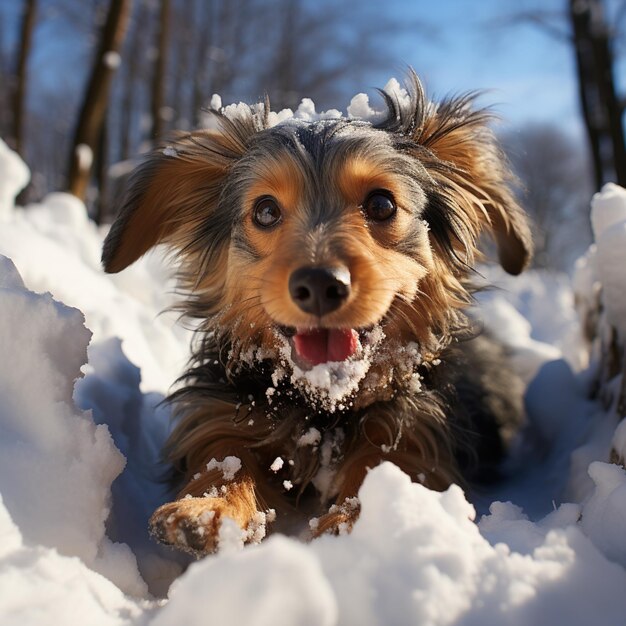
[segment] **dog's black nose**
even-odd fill
[[[293,272],[289,279],[289,289],[292,299],[298,306],[303,311],[320,317],[340,308],[347,299],[350,293],[350,274],[347,268],[343,267],[330,268],[322,267],[304,267]]]

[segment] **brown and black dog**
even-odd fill
[[[407,96],[382,92],[387,112],[375,123],[343,118],[310,122],[289,120],[270,127],[269,104],[238,108],[231,116],[215,111],[216,128],[179,134],[147,157],[131,178],[129,191],[104,245],[103,262],[107,272],[121,271],[158,243],[167,245],[177,254],[184,314],[199,320],[191,368],[182,378],[183,386],[170,397],[178,422],[168,444],[169,457],[181,473],[180,499],[158,508],[150,523],[158,540],[201,555],[217,547],[221,522],[226,516],[238,523],[246,540],[259,541],[270,509],[279,522],[295,515],[299,507],[322,515],[312,526],[314,533],[349,529],[359,512],[357,493],[368,469],[388,459],[414,479],[436,490],[491,474],[503,451],[500,429],[520,417],[520,384],[504,363],[501,349],[484,337],[477,337],[464,310],[471,301],[471,276],[482,232],[494,236],[503,269],[516,275],[529,263],[531,240],[527,219],[507,187],[511,175],[488,127],[489,113],[473,109],[472,95],[429,103],[417,77],[411,73]]]

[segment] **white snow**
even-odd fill
[[[277,457],[272,463],[270,466],[270,470],[275,473],[281,470],[284,465],[284,461],[281,457]]]
[[[605,231],[615,225],[626,221],[626,190],[612,183],[608,183],[602,190],[602,192],[594,195],[591,205],[591,222],[595,240],[598,241]]]
[[[124,458],[114,446],[107,426],[95,426],[90,415],[77,409],[72,398],[74,380],[80,376],[80,368],[87,359],[87,347],[91,334],[84,326],[82,312],[54,301],[49,294],[34,294],[21,285],[15,270],[4,259],[0,290],[0,351],[2,358],[0,370],[0,491],[5,504],[26,542],[57,548],[61,554],[80,557],[84,563],[97,571],[107,571],[113,578],[118,567],[134,566],[134,558],[126,546],[113,546],[105,534],[105,522],[109,514],[110,485],[126,464]],[[141,596],[147,590],[137,574],[135,580],[118,582],[131,585],[125,589]]]
[[[607,314],[608,320],[618,331],[622,340],[626,339],[626,289],[624,289],[624,268],[626,268],[626,190],[613,185],[608,185],[602,194],[595,194],[592,205],[592,223],[596,241],[595,256],[595,270],[602,283],[603,293],[603,300],[607,308]]]
[[[351,534],[323,537],[307,544],[277,535],[244,549],[242,532],[227,522],[220,532],[221,553],[185,567],[187,559],[151,542],[146,529],[150,512],[172,497],[162,481],[161,448],[170,428],[168,409],[159,402],[184,365],[190,335],[157,313],[171,304],[169,275],[158,251],[119,275],[106,277],[98,267],[103,232],[88,222],[83,204],[64,194],[52,194],[38,204],[16,210],[11,201],[29,178],[20,159],[0,143],[0,421],[0,624],[85,624],[166,625],[211,623],[329,625],[445,624],[480,625],[622,624],[626,613],[626,471],[607,462],[611,446],[624,455],[626,430],[611,401],[603,404],[587,398],[596,358],[582,339],[569,280],[533,271],[512,280],[491,269],[482,272],[501,289],[482,295],[481,320],[512,348],[515,365],[528,382],[527,405],[533,435],[517,441],[511,463],[512,479],[486,494],[464,494],[457,485],[440,494],[412,482],[395,466],[384,464],[369,473],[359,494],[362,513]],[[606,239],[626,224],[626,191],[609,185],[594,201],[596,245],[580,264],[576,284],[578,306],[587,311],[596,297],[606,298],[601,328],[624,323],[621,294],[626,292],[626,274],[613,271],[623,252],[622,238]],[[332,465],[332,437],[310,429],[301,445],[321,445],[329,459],[319,478],[321,484]],[[235,477],[241,463],[234,457],[214,461],[226,475]],[[253,544],[265,536],[265,517],[249,529]]]
[[[319,444],[321,440],[321,434],[319,430],[314,427],[312,427],[307,430],[307,432],[300,436],[297,442],[297,447],[306,446],[314,446]]]
[[[56,623],[66,626],[79,626],[87,623],[100,626],[118,626],[130,624],[146,624],[149,613],[146,603],[128,597],[114,584],[88,567],[79,558],[63,556],[56,549],[27,543],[0,500],[0,623],[9,626],[15,624],[34,626]]]
[[[0,174],[0,222],[8,219],[12,216],[14,199],[18,194],[27,184],[30,179],[30,173],[27,167],[20,157],[7,146],[5,142],[0,139]]]
[[[103,62],[108,69],[114,70],[118,68],[121,64],[121,55],[116,51],[107,51],[103,57]]]
[[[330,109],[325,111],[317,112],[313,101],[309,98],[303,98],[295,111],[287,108],[279,111],[271,111],[268,117],[269,128],[284,123],[312,122],[316,121],[338,119],[344,114],[336,109]],[[381,120],[384,115],[384,108],[375,109],[371,106],[368,95],[364,93],[359,93],[352,98],[346,109],[347,117],[368,122],[375,122]],[[223,108],[221,96],[215,94],[211,97],[209,108],[215,110],[222,111],[227,117],[235,117],[246,111],[248,105],[244,103],[232,103]],[[388,81],[384,89],[401,103],[406,101],[410,97],[408,93],[394,77]],[[202,121],[212,127],[214,123],[209,116]],[[260,110],[263,104],[259,103],[252,106],[253,110]]]
[[[188,357],[189,332],[176,323],[176,314],[160,314],[172,304],[174,284],[169,278],[171,271],[164,267],[162,251],[151,252],[123,273],[111,276],[104,275],[100,265],[101,247],[105,229],[98,229],[87,217],[84,205],[71,194],[53,193],[44,198],[41,204],[30,204],[27,210],[9,208],[7,215],[11,220],[0,228],[0,253],[11,258],[30,289],[39,292],[51,292],[56,299],[80,309],[85,316],[87,326],[93,334],[91,349],[114,337],[122,339],[124,352],[133,362],[141,364],[141,390],[165,392],[181,372]],[[29,178],[20,176],[16,182],[4,181],[4,175],[11,176],[22,170],[15,163],[6,170],[0,169],[0,189],[11,189],[14,196]],[[11,153],[20,164],[25,167],[17,155]]]
[[[82,171],[90,169],[93,162],[93,152],[90,146],[86,144],[82,143],[75,146],[75,151],[78,162],[78,168]]]
[[[624,521],[626,517],[626,473],[618,466],[594,461],[589,467],[589,474],[595,484],[595,488],[590,498],[585,502],[582,512],[581,526],[597,547],[605,554],[607,558],[620,564],[626,568],[626,543],[624,539]]]
[[[227,481],[232,481],[242,466],[240,459],[234,456],[227,456],[221,462],[214,458],[206,465],[207,472],[216,469],[222,471],[223,479]]]
[[[354,96],[347,108],[348,117],[354,118],[369,119],[375,115],[375,111],[369,106],[369,98],[366,94],[362,93]]]
[[[210,106],[208,107],[212,110],[219,111],[222,109],[222,99],[220,95],[218,94],[213,94],[210,101]]]

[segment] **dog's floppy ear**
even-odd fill
[[[222,130],[207,130],[173,135],[169,143],[151,152],[131,175],[127,191],[120,210],[104,242],[102,260],[105,271],[112,273],[119,272],[134,262],[156,244],[165,243],[179,249],[188,244],[191,235],[211,214],[219,198],[223,181],[233,161],[240,157],[245,150],[244,136],[242,132],[243,124],[238,127],[232,123],[222,120]]]
[[[469,98],[463,98],[444,103],[425,120],[421,142],[433,152],[437,159],[451,166],[447,171],[438,170],[434,177],[444,177],[443,184],[453,184],[456,193],[462,196],[466,207],[472,207],[480,230],[489,230],[497,244],[499,260],[503,268],[510,274],[517,275],[527,267],[532,256],[533,246],[531,232],[527,216],[515,199],[509,185],[515,179],[508,169],[506,157],[499,148],[493,134],[487,125],[489,115],[482,111],[472,111],[469,107]]]
[[[431,193],[432,224],[433,236],[439,236],[442,248],[457,261],[464,256],[471,260],[472,250],[481,232],[488,231],[496,241],[501,265],[510,274],[519,274],[528,264],[532,255],[532,237],[526,214],[516,202],[508,185],[514,179],[488,125],[491,115],[484,110],[472,110],[476,93],[449,99],[437,104],[428,101],[418,77],[412,70],[409,75],[407,97],[394,93],[382,92],[388,107],[388,117],[379,127],[409,139],[409,148],[425,168],[434,183]]]

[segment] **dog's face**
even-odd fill
[[[187,314],[206,320],[205,330],[214,330],[233,347],[235,356],[253,345],[273,349],[279,341],[289,342],[299,367],[352,360],[360,352],[369,330],[380,325],[387,339],[401,345],[411,340],[426,346],[453,326],[459,308],[468,302],[465,278],[476,257],[478,236],[485,230],[496,238],[503,267],[513,274],[523,270],[531,251],[528,223],[506,187],[507,172],[485,124],[485,115],[469,111],[467,100],[452,100],[436,108],[425,101],[419,82],[414,78],[411,101],[402,105],[387,95],[388,118],[377,125],[343,119],[307,123],[291,121],[268,129],[261,115],[247,109],[234,119],[218,116],[219,129],[178,136],[166,150],[156,150],[136,172],[124,206],[105,243],[103,259],[107,271],[120,271],[158,242],[169,244],[180,254],[182,284],[189,294]]]
[[[422,182],[428,177],[418,161],[394,149],[390,134],[365,125],[333,123],[282,126],[259,134],[242,160],[232,167],[224,189],[233,226],[226,267],[225,293],[230,300],[222,302],[240,321],[235,333],[239,341],[253,336],[257,327],[269,343],[276,331],[292,336],[296,355],[311,364],[348,359],[358,348],[359,335],[385,319],[398,301],[414,302],[421,281],[433,268],[432,252],[428,240],[428,228],[423,216],[426,200]]]

